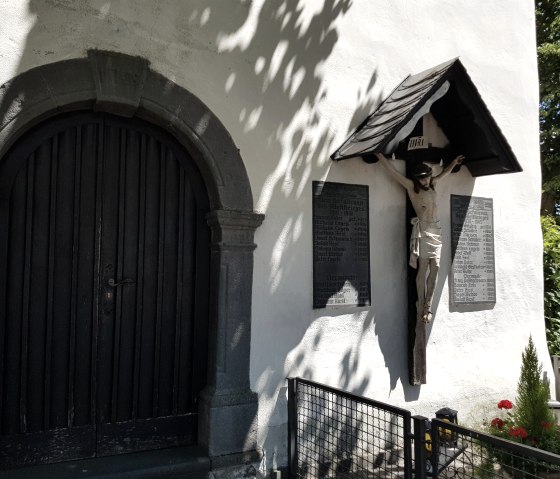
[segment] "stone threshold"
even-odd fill
[[[178,479],[206,479],[211,467],[211,460],[200,447],[181,447],[132,453],[106,457],[78,460],[52,464],[26,467],[10,470],[0,470],[0,479],[150,479],[155,478]]]

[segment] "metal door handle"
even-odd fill
[[[116,282],[115,282],[114,278],[110,278],[108,281],[108,285],[112,287],[122,286],[135,284],[135,281],[131,279],[124,279],[120,281]]]

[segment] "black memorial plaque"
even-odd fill
[[[452,277],[451,288],[452,304],[473,304],[496,303],[495,257],[494,250],[493,215],[493,200],[489,198],[451,195],[452,261]]]
[[[369,195],[368,186],[314,181],[313,186],[313,308],[321,308],[335,306],[365,306],[371,304],[370,279],[369,207]]]

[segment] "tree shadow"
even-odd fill
[[[266,448],[285,441],[286,414],[281,396],[286,376],[296,373],[314,379],[318,373],[311,366],[333,338],[327,336],[330,325],[344,316],[356,320],[352,326],[358,340],[347,346],[333,378],[339,386],[361,395],[376,378],[366,374],[359,353],[371,342],[378,343],[390,375],[390,391],[406,376],[406,360],[394,353],[406,349],[406,327],[395,320],[400,314],[377,306],[394,285],[384,284],[382,279],[372,279],[372,307],[315,311],[310,322],[289,313],[310,309],[309,286],[312,276],[300,273],[302,264],[309,273],[313,265],[307,253],[311,244],[310,231],[304,227],[311,222],[311,179],[319,170],[328,179],[330,169],[350,168],[349,163],[334,166],[329,158],[341,139],[331,125],[334,113],[326,108],[338,91],[324,76],[324,69],[339,39],[337,24],[353,5],[352,0],[327,0],[318,3],[287,0],[281,2],[241,1],[224,8],[222,0],[160,3],[142,0],[133,3],[97,0],[79,8],[68,0],[29,0],[29,14],[36,18],[28,34],[16,72],[22,74],[34,66],[85,56],[87,49],[105,49],[146,57],[154,69],[198,95],[220,118],[239,146],[242,157],[261,163],[249,172],[255,200],[255,211],[267,214],[266,227],[257,231],[256,244],[271,245],[270,249],[258,248],[255,253],[255,278],[267,278],[253,287],[253,316],[252,347],[256,357],[267,357],[266,364],[251,364],[252,383],[263,397],[276,402],[271,411],[260,412],[270,428],[258,439]],[[358,88],[354,110],[350,112],[346,135],[355,129],[382,99],[372,93],[378,81],[375,69],[367,82]],[[31,84],[15,92],[7,82],[0,104],[0,119],[15,116],[42,85]],[[24,115],[13,124],[14,131],[20,131],[27,119]],[[53,109],[64,109],[64,105],[52,105]]]

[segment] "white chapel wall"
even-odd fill
[[[541,359],[550,370],[545,340],[542,298],[542,253],[539,218],[540,182],[538,123],[538,87],[532,0],[489,2],[483,0],[426,2],[403,0],[376,3],[368,0],[264,1],[150,1],[121,2],[101,0],[85,2],[31,0],[2,3],[3,40],[0,44],[0,84],[29,68],[60,60],[84,56],[91,47],[147,57],[153,68],[199,97],[221,119],[239,148],[251,181],[255,211],[267,215],[256,236],[252,323],[251,386],[259,395],[258,442],[267,452],[267,466],[285,463],[286,431],[286,376],[301,376],[404,407],[429,416],[443,405],[459,410],[459,420],[477,424],[500,398],[513,399],[522,351],[530,334],[534,337]],[[334,164],[328,157],[407,74],[418,72],[459,56],[525,171],[521,173],[473,179],[464,167],[439,190],[445,242],[433,325],[429,327],[427,384],[420,387],[407,384],[405,195],[377,165],[368,165],[356,158]],[[315,179],[369,186],[372,306],[312,310],[312,277],[311,184]],[[466,313],[449,311],[449,197],[451,193],[494,198],[497,303],[493,309]]]

